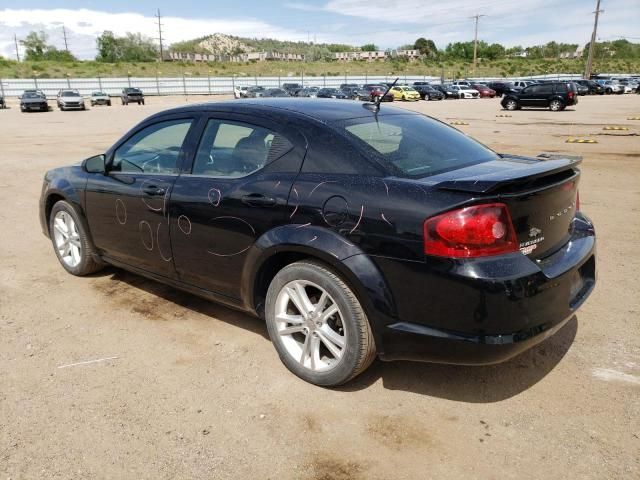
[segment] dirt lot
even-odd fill
[[[259,320],[112,268],[92,278],[75,278],[65,273],[38,226],[37,205],[44,171],[103,151],[137,121],[164,108],[203,98],[149,98],[146,106],[97,107],[85,112],[20,113],[12,101],[12,109],[0,111],[0,221],[3,226],[0,240],[0,478],[131,479],[227,478],[284,479],[491,479],[640,479],[640,215],[640,137],[604,135],[604,125],[628,126],[630,131],[617,134],[640,133],[640,122],[626,119],[640,113],[640,94],[582,99],[577,107],[566,112],[517,111],[504,118],[496,100],[421,102],[404,106],[444,119],[469,122],[459,128],[501,152],[535,155],[544,151],[584,155],[581,207],[595,222],[599,236],[598,287],[574,320],[545,343],[505,364],[481,368],[378,362],[357,380],[338,390],[319,389],[300,381],[283,367],[268,339],[265,326]],[[566,144],[566,138],[588,135],[598,144]],[[58,366],[115,356],[107,361],[62,368]]]

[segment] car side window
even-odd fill
[[[192,170],[192,174],[219,177],[239,178],[251,174],[290,151],[293,147],[292,143],[281,135],[266,128],[242,122],[227,120],[210,119],[207,124],[203,133]]]
[[[131,173],[153,173],[170,174],[178,172],[178,161],[182,145],[192,123],[192,119],[181,119],[160,122],[149,126],[138,132],[131,137],[115,151],[112,164],[110,168],[111,171]]]
[[[553,92],[553,85],[551,84],[544,84],[536,86],[540,89],[536,92],[545,95],[552,94]]]

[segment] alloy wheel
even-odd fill
[[[82,245],[76,223],[71,215],[65,211],[60,211],[55,214],[53,226],[54,243],[61,259],[67,266],[74,268],[79,265],[82,259]]]
[[[337,304],[328,292],[315,283],[304,280],[294,280],[283,287],[277,296],[275,312],[275,318],[277,330],[287,353],[304,367],[314,372],[326,372],[336,367],[344,354],[347,342],[346,332],[344,328],[342,314]]]

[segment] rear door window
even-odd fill
[[[368,117],[346,120],[338,124],[352,140],[370,154],[386,163],[401,176],[412,177],[422,177],[496,159],[497,154],[476,141],[445,124],[421,115],[389,115],[380,118]]]

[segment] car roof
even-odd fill
[[[255,114],[272,112],[278,114],[286,113],[308,117],[323,122],[331,122],[368,116],[375,117],[377,113],[367,108],[360,102],[346,102],[342,100],[330,99],[314,99],[290,97],[284,98],[268,98],[244,99],[215,102],[209,102],[184,106],[158,113],[157,115],[192,112],[218,111],[232,113]],[[379,109],[378,116],[403,114],[404,115],[419,115],[419,113],[386,105]]]

